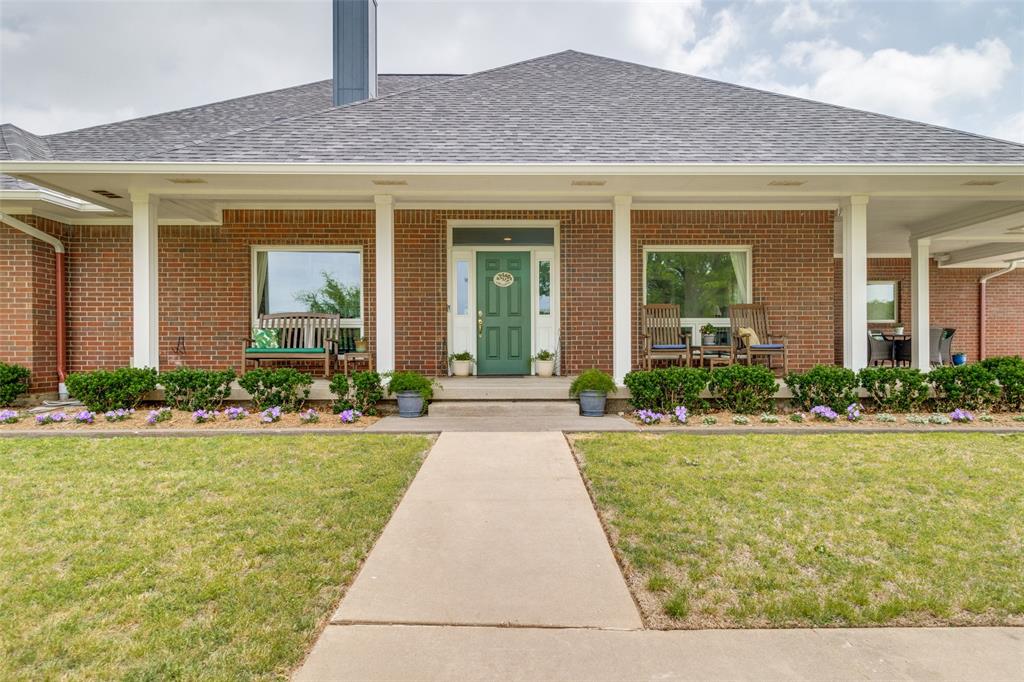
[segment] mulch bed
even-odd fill
[[[760,415],[743,415],[749,420],[749,424],[736,424],[733,420],[738,414],[727,411],[712,411],[707,413],[689,414],[686,425],[672,422],[669,415],[658,424],[646,425],[629,412],[619,413],[623,417],[643,430],[675,430],[684,431],[695,427],[702,429],[742,430],[746,428],[773,429],[841,430],[847,431],[888,429],[917,431],[961,429],[967,431],[1019,429],[1024,433],[1024,421],[1014,420],[1024,415],[1016,413],[976,413],[974,421],[968,423],[954,422],[946,424],[928,423],[924,424],[909,422],[907,416],[931,417],[934,413],[921,413],[916,415],[892,414],[896,422],[879,421],[875,413],[864,413],[859,421],[850,421],[842,414],[835,422],[819,419],[805,412],[803,422],[790,421],[790,413],[778,413],[778,423],[762,422]],[[707,417],[713,417],[716,423],[708,424],[703,421]],[[983,421],[981,416],[991,417],[991,421]]]

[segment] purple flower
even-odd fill
[[[260,421],[264,423],[272,423],[280,421],[282,412],[281,407],[275,406],[263,410],[260,414]]]
[[[11,424],[16,423],[19,419],[19,413],[14,410],[4,409],[6,410],[0,410],[0,423],[7,424]]]
[[[320,415],[315,409],[311,408],[299,413],[299,417],[301,422],[305,424],[312,423],[318,423],[320,420]]]
[[[363,416],[362,413],[354,409],[349,409],[348,410],[344,410],[339,414],[340,422],[348,424],[353,423]]]
[[[688,409],[684,406],[681,405],[674,408],[674,420],[681,424],[686,424],[688,416]]]
[[[813,407],[809,412],[819,419],[834,422],[838,419],[838,414],[828,406],[818,405]]]
[[[963,423],[969,423],[974,421],[974,416],[971,412],[958,408],[949,413],[949,418],[953,421]]]
[[[122,421],[127,419],[135,413],[134,409],[129,409],[119,408],[119,409],[106,412],[104,416],[107,421],[113,422]]]
[[[196,423],[203,423],[215,420],[218,413],[216,411],[212,411],[200,409],[192,413],[192,420]]]
[[[247,418],[250,413],[243,407],[228,407],[223,412],[224,416],[229,420],[239,420]]]
[[[849,421],[854,422],[860,420],[861,416],[861,405],[857,403],[853,403],[846,408],[847,418]]]
[[[164,407],[156,410],[151,410],[147,416],[146,423],[150,425],[155,425],[156,423],[170,420],[173,416],[172,411],[168,408]]]
[[[87,410],[83,410],[74,415],[74,419],[75,423],[84,424],[93,424],[95,417],[95,413]]]
[[[37,425],[46,425],[52,423],[58,423],[63,422],[67,419],[67,415],[60,411],[51,413],[36,415],[36,421]]]
[[[634,416],[645,425],[659,424],[665,416],[664,414],[650,410],[644,409],[634,411]]]

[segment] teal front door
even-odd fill
[[[477,371],[479,375],[524,375],[530,372],[530,270],[531,254],[527,252],[477,252]]]

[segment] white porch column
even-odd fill
[[[930,238],[912,239],[910,240],[911,260],[911,297],[912,319],[911,324],[912,344],[912,366],[924,372],[930,370],[930,341],[929,337],[930,321],[929,270]]]
[[[867,366],[867,211],[868,197],[863,195],[850,196],[842,208],[843,263],[844,283],[843,291],[844,329],[844,367],[857,371]]]
[[[632,362],[632,346],[631,303],[632,295],[631,272],[631,206],[632,198],[628,196],[614,196],[612,260],[613,270],[613,374],[616,385],[623,385],[625,375],[630,371]]]
[[[133,347],[132,366],[159,368],[158,252],[158,234],[157,219],[159,198],[155,196],[133,193],[131,197],[132,205],[132,237]]]
[[[378,372],[386,372],[395,370],[395,294],[394,245],[394,201],[391,195],[377,195],[375,199],[375,219],[376,223],[375,240],[376,338],[376,368]]]

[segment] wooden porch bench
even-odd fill
[[[355,339],[360,329],[343,325],[343,321],[338,314],[324,313],[277,313],[259,315],[256,329],[278,329],[278,348],[253,348],[253,338],[244,338],[242,365],[242,371],[246,371],[247,363],[251,360],[258,368],[263,360],[281,361],[310,360],[323,362],[323,376],[328,379],[331,375],[332,361],[343,353],[353,350]]]

